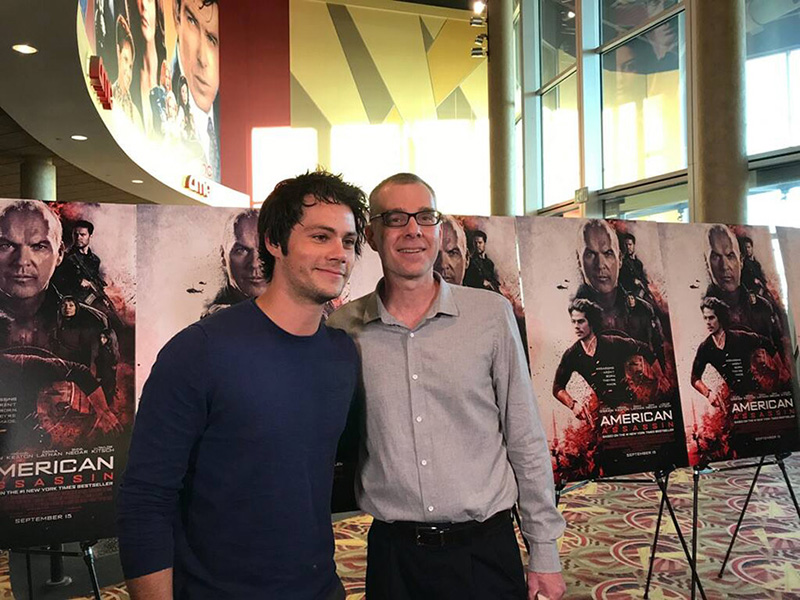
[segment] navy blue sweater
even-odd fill
[[[321,326],[314,336],[298,337],[281,330],[252,301],[245,302],[217,313],[183,330],[162,349],[145,385],[134,429],[128,465],[121,485],[118,506],[120,552],[125,577],[132,578],[173,567],[175,599],[324,598],[336,584],[330,511],[332,479],[337,442],[343,429],[358,377],[358,356],[353,342],[342,332]]]

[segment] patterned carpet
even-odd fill
[[[723,579],[718,579],[717,574],[754,473],[754,469],[704,475],[700,479],[699,572],[708,600],[734,599],[749,600],[781,599],[800,600],[800,518],[795,511],[778,466],[764,467]],[[561,505],[569,526],[560,547],[570,599],[623,600],[642,597],[660,495],[656,484],[595,483],[565,494]],[[366,557],[365,539],[370,519],[365,516],[356,516],[335,523],[336,561],[350,600],[363,600]],[[671,522],[664,522],[649,597],[653,600],[690,599],[690,572]],[[670,494],[685,534],[690,537],[692,475],[689,470],[679,470],[670,478]],[[15,598],[10,589],[7,553],[0,555],[0,600]],[[786,463],[793,487],[800,494],[800,457],[792,456]],[[123,585],[103,589],[103,600],[121,600],[129,598]]]

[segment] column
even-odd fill
[[[20,165],[20,197],[24,199],[36,199],[46,201],[56,201],[56,168],[50,157],[26,157]]]
[[[487,0],[488,66],[488,100],[490,159],[491,215],[509,216],[514,214],[514,90],[515,66],[513,50],[513,0]]]
[[[700,222],[742,223],[746,222],[746,203],[748,174],[745,129],[745,0],[710,1],[706,0],[688,0],[687,5],[691,42],[692,124],[692,143],[690,178],[693,194],[692,209],[692,221]]]

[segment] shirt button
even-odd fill
[[[422,466],[426,466],[427,464],[427,460],[423,459],[422,461],[421,459],[421,464]]]
[[[417,416],[415,420],[416,420],[417,423],[421,423],[423,419],[423,417],[421,416]]]
[[[416,374],[412,374],[412,380],[416,381],[417,379],[418,381],[418,375]]]
[[[434,506],[431,505],[427,507],[428,512],[433,512],[434,510]]]

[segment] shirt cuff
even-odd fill
[[[561,568],[557,544],[554,540],[553,542],[532,542],[530,550],[531,552],[528,569],[530,571],[541,573],[547,573],[560,572]]]

